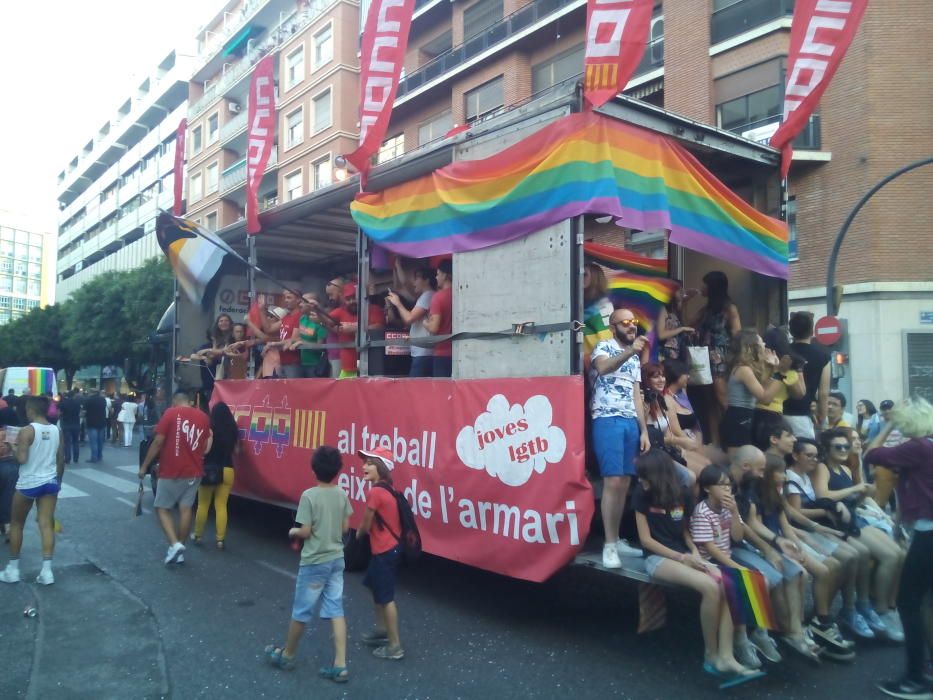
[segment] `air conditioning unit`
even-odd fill
[[[227,104],[229,113],[239,113],[243,110],[240,104],[235,102],[228,102]]]

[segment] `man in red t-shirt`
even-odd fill
[[[299,307],[300,298],[290,290],[285,290],[282,296],[284,305],[288,312],[282,319],[269,325],[268,331],[279,338],[278,343],[282,344],[292,339],[295,329],[299,327],[302,313]],[[296,379],[302,376],[300,360],[300,352],[296,350],[281,350],[278,371],[279,377]]]
[[[439,263],[436,275],[438,286],[438,290],[432,298],[428,317],[423,322],[424,327],[433,335],[448,335],[452,333],[452,262],[449,258]],[[434,346],[433,369],[433,377],[450,377],[452,373],[452,343],[448,341],[438,343]]]
[[[357,286],[353,283],[348,283],[343,286],[343,305],[326,313],[321,312],[321,317],[328,329],[335,332],[339,343],[353,343],[356,338],[358,326],[358,317]],[[352,347],[340,348],[340,371],[338,379],[358,377],[358,351]]]
[[[172,407],[165,411],[155,429],[155,435],[139,470],[139,479],[143,479],[153,462],[159,462],[159,477],[154,506],[161,526],[169,543],[165,564],[183,563],[185,547],[182,542],[188,537],[192,516],[192,508],[203,473],[204,454],[211,448],[212,436],[208,415],[191,405],[191,398],[187,392],[180,390],[174,393]],[[176,532],[172,511],[177,505],[179,513],[179,524]]]

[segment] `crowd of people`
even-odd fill
[[[856,643],[876,638],[906,644],[909,666],[904,677],[878,686],[891,697],[930,698],[927,632],[922,613],[933,580],[926,533],[933,528],[933,406],[919,398],[899,406],[886,399],[878,412],[869,400],[858,401],[855,416],[846,416],[846,396],[831,389],[829,353],[813,343],[813,316],[807,313],[792,313],[787,328],[771,328],[764,334],[743,327],[723,274],[709,273],[699,294],[684,293],[659,318],[658,353],[653,351],[630,310],[607,307],[591,296],[590,313],[603,313],[611,336],[594,343],[589,364],[591,439],[603,485],[601,511],[605,534],[601,563],[608,569],[620,569],[626,557],[640,557],[651,580],[692,588],[701,595],[700,617],[705,647],[704,669],[728,687],[761,677],[762,660],[780,662],[782,653],[767,629],[733,626],[720,567],[756,569],[765,578],[777,619],[779,639],[787,650],[811,660],[856,658]],[[691,369],[685,362],[687,344],[707,347],[712,383],[689,387]],[[687,327],[680,320],[682,300],[698,296],[707,301]],[[626,506],[633,509],[638,545],[619,537]],[[691,397],[708,393],[703,416],[694,411]]]

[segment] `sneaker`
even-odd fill
[[[388,637],[386,631],[376,630],[372,630],[372,631],[364,633],[361,638],[364,644],[369,646],[380,647],[388,644]]]
[[[175,562],[177,564],[183,564],[185,563],[185,559],[183,554],[180,554],[176,557]]]
[[[616,545],[607,542],[604,546],[602,554],[602,564],[604,568],[611,569],[619,569],[622,565]]]
[[[855,658],[855,653],[852,649],[854,643],[844,638],[835,624],[821,625],[818,621],[814,620],[809,627],[814,640],[822,649],[821,656],[838,661],[849,661]]]
[[[782,657],[775,642],[765,630],[760,628],[756,628],[749,633],[749,641],[766,660],[773,663],[778,663],[782,661]]]
[[[639,547],[632,546],[626,539],[620,539],[616,544],[617,553],[621,557],[635,557],[642,558],[643,556],[643,550]]]
[[[879,616],[886,628],[886,635],[889,640],[898,643],[903,643],[905,638],[898,614],[893,608]]]
[[[40,572],[36,579],[36,583],[42,585],[52,585],[55,581],[54,576],[51,570],[46,571],[40,571]]]
[[[816,663],[820,663],[820,655],[810,645],[805,636],[797,638],[789,636],[782,636],[780,640],[785,644],[793,651],[805,658]]]
[[[879,690],[889,696],[905,700],[933,700],[933,690],[930,685],[911,680],[907,678],[897,680],[887,681],[878,685]]]
[[[377,658],[389,660],[399,660],[403,659],[405,654],[403,648],[400,646],[395,646],[386,645],[375,648],[372,653]]]
[[[746,640],[746,641],[737,642],[734,647],[734,655],[736,659],[742,666],[752,669],[757,669],[761,668],[762,664],[757,654],[756,648],[751,642]]]
[[[7,583],[18,583],[20,580],[20,576],[19,569],[14,569],[8,566],[0,574],[0,581]]]
[[[192,543],[196,545],[200,545],[201,543],[201,537],[193,533],[192,533],[189,538]]]
[[[876,636],[886,636],[887,632],[887,628],[881,618],[870,603],[856,603],[856,609],[863,617]]]
[[[842,610],[839,617],[841,624],[854,634],[857,637],[864,639],[873,639],[876,635],[866,620],[855,608]]]
[[[184,545],[177,541],[175,544],[168,547],[164,562],[167,566],[168,565],[176,561],[178,556],[182,554],[185,550]]]

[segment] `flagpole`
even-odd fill
[[[248,292],[250,308],[256,303],[257,297],[255,272],[257,261],[257,256],[255,235],[247,235],[248,255],[249,255],[248,266]],[[252,350],[247,348],[247,379],[254,379],[254,364],[252,361]]]

